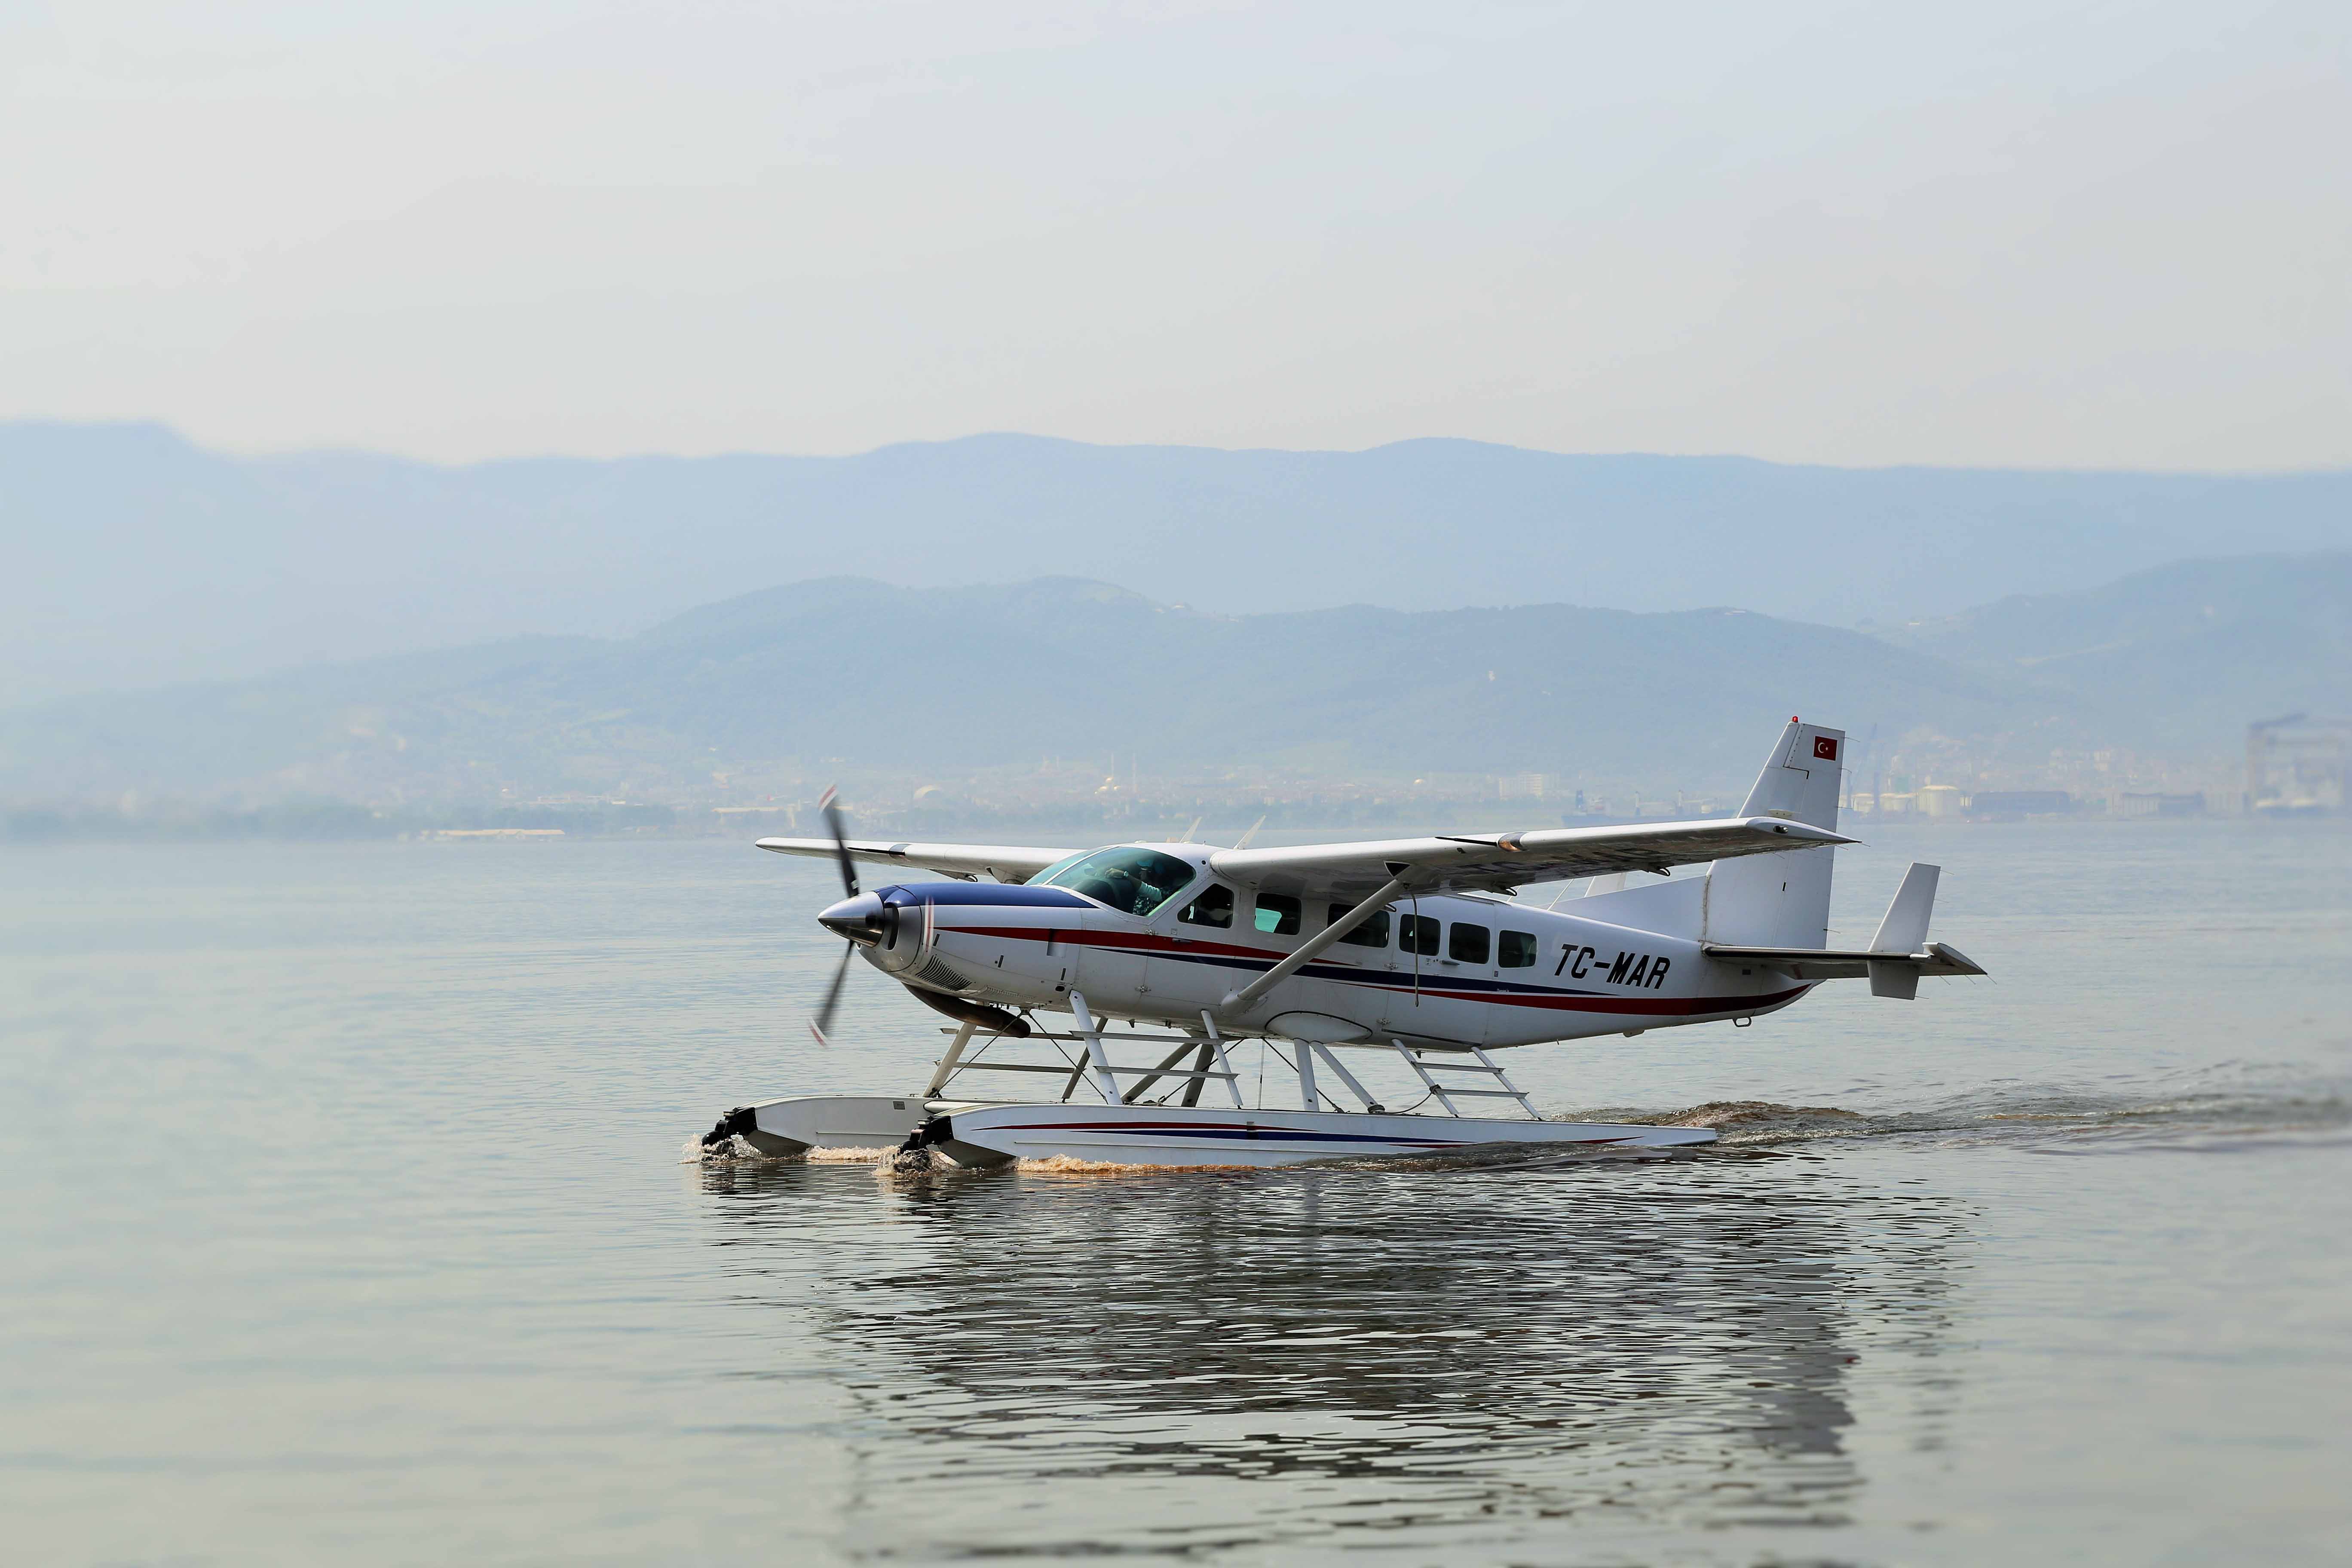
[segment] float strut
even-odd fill
[[[1072,1008],[1085,1038],[1087,1058],[1107,1104],[1119,1104],[1121,1096],[1091,1013],[1082,994],[1073,989],[1069,994]]]
[[[1235,1109],[1243,1109],[1245,1101],[1238,1086],[1238,1078],[1228,1060],[1219,1027],[1211,1011],[1203,1010],[1201,1015],[1218,1070],[1225,1075],[1223,1079],[1231,1094]]]
[[[967,1020],[961,1023],[946,1053],[938,1065],[924,1091],[924,1099],[937,1098],[956,1070],[963,1052],[975,1031],[976,1023]]]
[[[1384,1110],[1345,1067],[1335,1053],[1328,1047],[1299,1042],[1299,1049],[1314,1051],[1364,1104],[1368,1112],[1379,1112]]]

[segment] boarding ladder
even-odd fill
[[[1516,1101],[1530,1120],[1544,1120],[1527,1095],[1510,1080],[1505,1071],[1481,1047],[1470,1046],[1462,1052],[1436,1053],[1407,1047],[1402,1041],[1389,1043],[1450,1115],[1461,1117],[1464,1113],[1455,1102],[1458,1099],[1477,1098],[1508,1099]],[[1494,1087],[1449,1087],[1433,1076],[1433,1072],[1482,1074],[1490,1079]],[[1475,1063],[1444,1059],[1450,1055],[1466,1054],[1475,1058]]]

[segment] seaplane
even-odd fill
[[[1661,1151],[1713,1142],[1706,1128],[1547,1120],[1495,1057],[1507,1049],[1712,1023],[1743,1026],[1836,978],[1866,978],[1874,997],[1915,999],[1923,976],[1979,976],[1986,971],[1927,933],[1940,868],[1911,864],[1867,949],[1826,948],[1834,849],[1855,841],[1836,832],[1844,732],[1790,720],[1738,813],[1727,817],[1270,847],[1143,841],[1087,849],[852,840],[830,793],[823,803],[830,837],[760,838],[758,848],[835,861],[845,895],[816,918],[845,944],[810,1033],[824,1044],[854,961],[863,960],[947,1020],[944,1047],[920,1089],[894,1095],[797,1095],[731,1109],[701,1141],[706,1150],[787,1157],[818,1149],[885,1151],[976,1168],[1036,1159],[1147,1166],[1276,1166],[1339,1160],[1433,1157],[1555,1145]],[[1267,1105],[1264,1069],[1246,1096],[1234,1049],[1251,1041],[1296,1089],[1297,1107]],[[1044,1076],[1050,1099],[978,1092],[1021,1074]],[[1579,895],[1538,906],[1523,889],[1589,880]],[[932,874],[865,889],[859,866]],[[1405,1085],[1403,1096],[1365,1083],[1381,1077]]]

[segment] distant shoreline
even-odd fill
[[[749,844],[771,830],[708,811],[677,811],[663,820],[583,817],[564,823],[513,824],[453,814],[436,820],[372,814],[364,807],[340,810],[262,810],[145,818],[102,811],[35,810],[0,814],[0,845],[380,842],[457,847],[477,844],[571,844],[623,840],[717,840]],[[873,831],[915,840],[1091,844],[1195,838],[1206,842],[1231,842],[1251,826],[1249,817],[1193,825],[1193,813],[1118,817],[968,816],[877,825]],[[2126,816],[2086,810],[2070,815],[1845,816],[1841,826],[1861,835],[1875,830],[1961,831],[1991,826],[2049,826],[2081,831],[2107,826],[2122,829],[2228,823],[2321,829],[2352,822],[2352,812],[2306,812]],[[1514,813],[1486,803],[1346,817],[1267,813],[1261,832],[1343,837],[1371,831],[1410,836],[1441,829],[1497,831],[1558,825],[1558,814]],[[1571,826],[1617,826],[1633,819],[1577,817]]]

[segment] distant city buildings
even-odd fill
[[[2268,815],[2317,815],[2342,812],[2347,805],[2347,767],[2352,767],[2352,720],[2315,720],[2302,713],[2252,723],[2248,729],[2244,792],[2248,810]]]
[[[1531,770],[1484,774],[1435,773],[1409,777],[1300,767],[1223,768],[1191,773],[1124,757],[1109,771],[1097,760],[1047,758],[1032,764],[956,775],[909,775],[858,769],[846,763],[751,765],[729,773],[719,787],[680,791],[664,803],[713,833],[804,831],[814,799],[827,784],[839,784],[862,831],[915,837],[979,829],[1147,837],[1235,831],[1262,817],[1273,828],[1366,827],[1410,831],[1437,820],[1490,828],[1705,817],[1736,810],[1740,795]],[[1915,733],[1848,768],[1843,809],[1852,816],[1957,823],[2079,817],[2126,820],[2342,810],[2352,724],[2296,717],[2254,726],[2242,780],[2225,758],[2149,757],[2117,747],[2032,752],[2020,741],[1960,741]]]
[[[635,758],[600,790],[592,772],[569,789],[545,790],[478,763],[466,781],[427,790],[418,781],[301,780],[290,799],[260,793],[215,799],[132,796],[100,803],[0,803],[0,837],[132,835],[322,837],[572,837],[635,833],[746,837],[813,831],[814,800],[836,784],[860,835],[935,838],[982,836],[1046,842],[1188,837],[1229,842],[1256,822],[1271,832],[1414,833],[1444,828],[1486,831],[1705,817],[1736,811],[1747,787],[1743,775],[1687,782],[1639,774],[1640,756],[1612,757],[1613,771],[1370,773],[1351,768],[1344,757],[1182,769],[1162,759],[1045,756],[1027,764],[921,773],[833,757],[723,758],[709,752],[695,768],[662,768]],[[1952,824],[2071,818],[2120,821],[2243,816],[2323,816],[2346,811],[2352,722],[2297,714],[2250,725],[2242,758],[2146,755],[2111,745],[2074,752],[2009,735],[1961,740],[1917,731],[1882,743],[1874,731],[1855,742],[1843,777],[1848,817]]]

